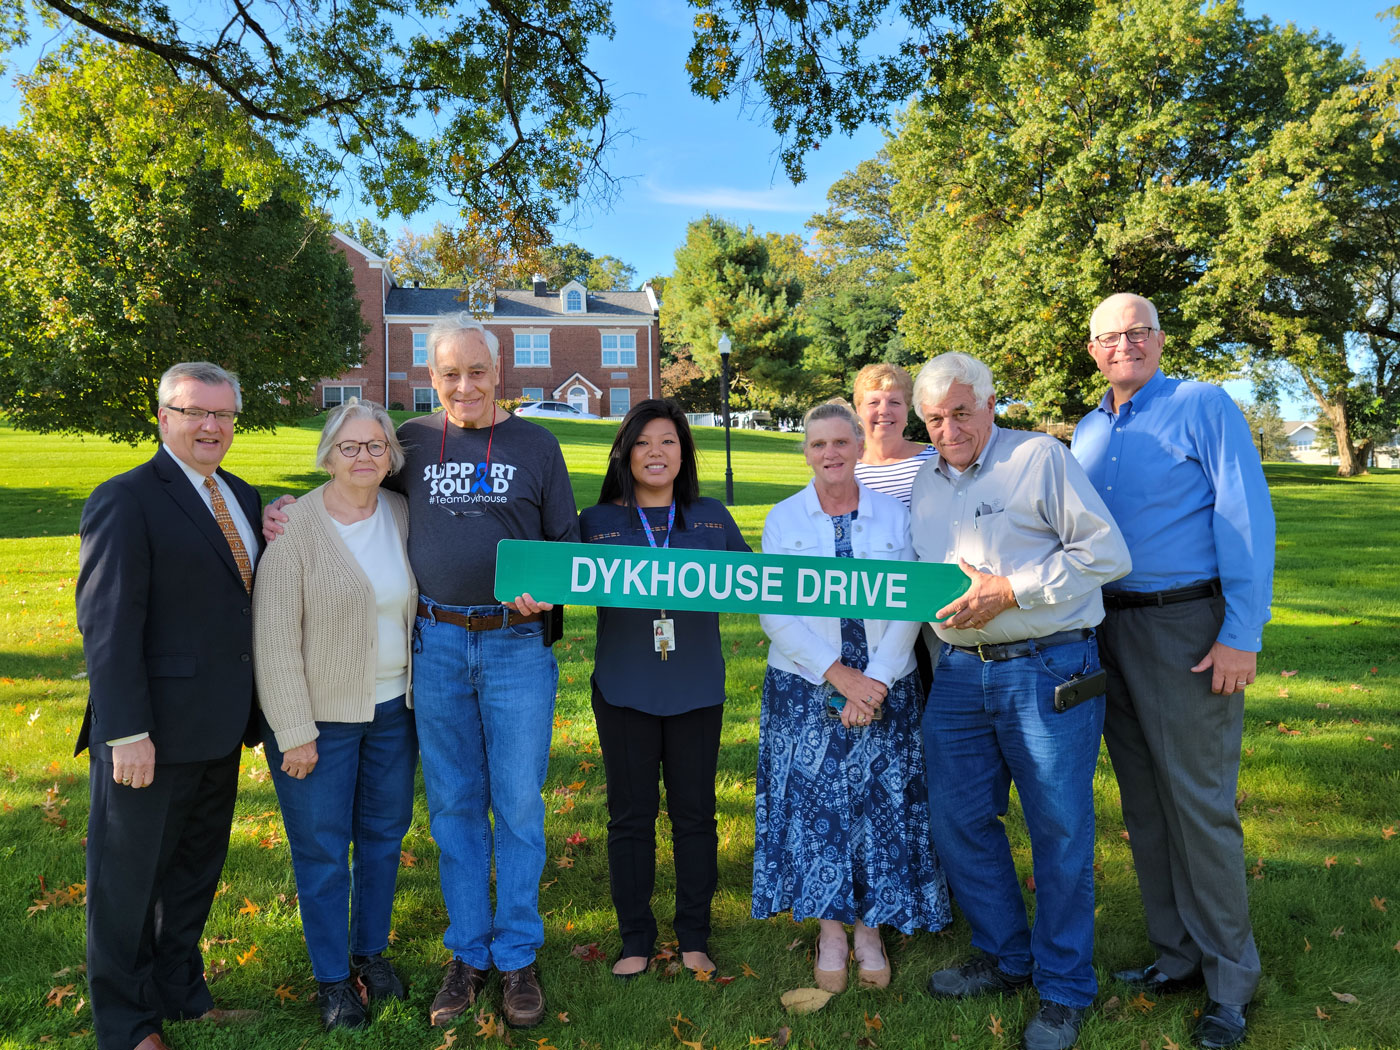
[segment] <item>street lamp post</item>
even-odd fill
[[[734,506],[733,474],[732,469],[730,435],[729,384],[729,356],[733,345],[727,334],[721,334],[717,344],[722,364],[722,409],[724,421],[726,454],[726,505]]]

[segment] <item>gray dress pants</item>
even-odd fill
[[[1200,970],[1213,1001],[1241,1005],[1250,1002],[1260,978],[1260,962],[1248,915],[1242,829],[1235,806],[1243,727],[1243,694],[1219,695],[1210,692],[1211,672],[1190,673],[1216,639],[1224,614],[1224,599],[1218,596],[1163,606],[1108,610],[1099,634],[1102,664],[1109,675],[1104,735],[1120,789],[1123,812],[1139,881],[1149,939],[1157,950],[1156,968],[1171,977],[1184,977]]]

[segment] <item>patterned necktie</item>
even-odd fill
[[[219,488],[211,476],[206,476],[203,484],[209,493],[215,518],[229,546],[240,573],[246,590],[251,593],[253,576],[252,565],[245,547]]]

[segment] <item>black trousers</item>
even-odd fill
[[[87,977],[99,1050],[132,1050],[145,1036],[161,1032],[163,1021],[197,1017],[213,1007],[198,945],[226,857],[236,794],[239,753],[238,749],[223,758],[201,763],[157,764],[152,785],[138,790],[112,782],[112,763],[95,758],[90,761],[90,812],[87,845]]]
[[[655,825],[659,810],[659,779],[664,778],[676,871],[676,905],[673,925],[681,951],[707,951],[711,905],[718,881],[715,782],[723,708],[718,704],[677,715],[658,716],[608,703],[594,690],[593,706],[608,786],[608,848],[611,892],[622,942],[622,956],[651,955],[658,934],[651,903],[655,879]]]

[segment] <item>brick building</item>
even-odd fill
[[[480,312],[480,320],[500,339],[500,398],[564,401],[600,416],[622,416],[639,400],[660,396],[659,357],[660,348],[659,305],[649,282],[639,291],[591,291],[575,280],[554,291],[538,280],[532,290],[496,289]],[[392,407],[429,412],[437,407],[427,368],[426,332],[440,315],[468,309],[458,290],[400,287],[386,260],[338,231],[332,236],[351,266],[363,316],[370,329],[364,340],[366,355],[362,364],[341,376],[318,383],[315,396],[321,408],[337,404],[356,395]]]

